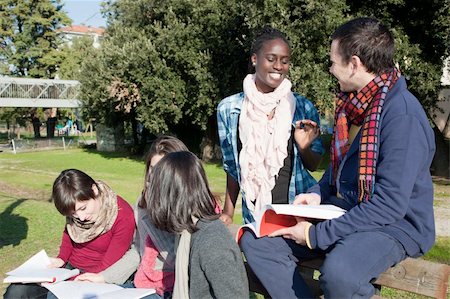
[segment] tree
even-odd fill
[[[264,25],[269,24],[280,29],[286,33],[293,49],[290,77],[296,91],[307,96],[318,107],[321,114],[334,110],[334,97],[338,82],[328,73],[330,36],[335,29],[346,20],[362,15],[377,17],[392,28],[397,42],[398,52],[396,58],[404,75],[409,79],[410,87],[426,108],[433,107],[436,101],[442,67],[442,58],[447,55],[450,23],[448,1],[403,0],[361,1],[327,0],[258,0],[254,1],[232,0],[135,0],[107,1],[105,9],[109,25],[101,54],[91,61],[90,69],[85,68],[83,72],[86,76],[83,96],[92,114],[101,115],[105,118],[126,120],[124,112],[113,109],[115,100],[107,91],[113,81],[119,79],[124,85],[139,92],[141,100],[128,116],[133,116],[154,134],[175,130],[181,136],[207,135],[210,140],[215,138],[215,108],[220,100],[226,96],[242,90],[242,80],[247,72],[250,45],[255,31]],[[93,81],[94,71],[100,72]]]
[[[69,24],[70,20],[65,13],[61,10],[63,6],[60,0],[36,0],[32,1],[22,0],[0,0],[0,46],[3,50],[2,59],[9,67],[9,74],[13,76],[44,78],[52,78],[56,71],[55,64],[47,63],[44,58],[48,55],[52,53],[52,49],[56,49],[60,43],[56,30],[61,26]]]
[[[243,66],[247,59],[241,45],[235,43],[245,34],[238,34],[246,28],[241,28],[242,20],[238,20],[239,16],[234,1],[152,1],[148,0],[134,1],[123,0],[110,3],[109,12],[111,18],[98,60],[93,60],[83,68],[82,93],[86,106],[92,107],[92,114],[100,115],[106,120],[125,120],[132,115],[152,133],[156,134],[175,130],[179,133],[188,132],[193,136],[201,136],[201,130],[205,130],[218,101],[231,90],[237,91],[236,77],[242,79],[245,72]],[[141,102],[128,115],[113,108],[115,100],[107,91],[114,80],[119,80],[130,87],[133,83],[141,96]],[[94,69],[102,72],[97,84],[93,85],[91,76]],[[221,51],[226,47],[230,48],[229,52]],[[96,90],[84,86],[84,82]],[[228,30],[230,24],[234,25]]]
[[[93,47],[93,39],[87,36],[84,36],[75,38],[71,39],[71,44],[67,43],[61,45],[58,49],[54,49],[47,55],[43,59],[43,61],[49,64],[55,65],[57,70],[57,75],[59,79],[68,80],[78,80],[80,76],[82,65],[85,59],[91,55],[92,55],[92,52],[98,50]]]
[[[54,62],[53,56],[60,42],[56,29],[63,25],[69,24],[70,20],[65,13],[61,10],[63,6],[60,0],[36,0],[32,1],[22,0],[0,0],[0,48],[2,51],[0,55],[0,68],[1,74],[6,74],[11,76],[45,78],[53,78],[57,70],[57,66]],[[25,119],[29,114],[29,109],[25,108],[0,108],[0,118],[4,120],[9,124],[17,124],[24,125]]]
[[[18,134],[16,132],[16,128],[23,127],[25,127],[26,123],[26,119],[30,116],[30,109],[26,108],[11,108],[7,107],[9,108],[1,108],[0,111],[0,120],[4,121],[6,123],[8,132],[8,138],[14,138],[14,134]],[[12,130],[12,135],[11,133]]]
[[[176,0],[162,1],[142,0],[137,1],[121,0],[107,3],[106,10],[110,20],[99,63],[103,80],[94,85],[88,69],[84,69],[86,83],[98,90],[84,89],[83,97],[94,114],[107,116],[110,111],[115,115],[111,119],[124,119],[124,114],[111,109],[115,100],[108,96],[107,89],[116,78],[129,85],[134,84],[142,97],[134,112],[141,123],[154,134],[175,130],[179,136],[201,136],[196,140],[197,146],[206,130],[209,139],[215,140],[215,109],[219,101],[224,97],[242,90],[242,81],[248,71],[249,51],[255,29],[267,24],[271,24],[285,31],[292,41],[294,52],[291,75],[297,91],[307,95],[323,107],[329,106],[332,98],[330,91],[334,83],[327,69],[329,32],[343,20],[343,12],[346,8],[342,1],[328,1],[321,3],[314,1],[259,1],[253,2],[234,0],[221,1],[209,0],[180,1]],[[93,97],[100,94],[104,97],[99,100]]]

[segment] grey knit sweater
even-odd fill
[[[249,298],[248,282],[243,262],[241,251],[225,225],[219,220],[208,222],[200,220],[197,224],[198,231],[192,234],[189,263],[189,296],[194,299],[199,298]]]

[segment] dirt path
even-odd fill
[[[48,201],[50,198],[50,191],[38,191],[10,185],[6,184],[7,183],[0,182],[0,193],[6,194],[6,195],[21,199],[27,199],[44,201]]]
[[[443,178],[439,177],[433,177],[434,187],[434,196],[435,194],[434,205],[435,221],[436,229],[436,235],[439,236],[450,237],[450,179]]]
[[[450,200],[449,198],[443,199],[436,198],[435,201],[435,207],[434,211],[435,215],[436,235],[439,236],[450,237]]]

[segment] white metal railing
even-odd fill
[[[0,107],[66,107],[73,108],[80,107],[79,95],[80,81],[72,80],[38,79],[6,77],[0,77]]]
[[[74,141],[72,138],[68,140],[63,136],[62,137],[45,139],[46,138],[38,139],[11,139],[9,147],[14,154],[25,152],[42,150],[51,149],[61,149],[65,150],[71,148],[79,146],[84,143],[78,139]]]

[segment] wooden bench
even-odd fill
[[[449,265],[432,262],[421,259],[408,258],[381,274],[373,283],[378,287],[387,287],[440,299],[448,298],[448,291],[450,267]],[[298,263],[301,274],[305,281],[317,297],[323,296],[317,278],[318,275],[314,275],[319,269],[324,259],[315,259]],[[247,264],[245,264],[249,282],[250,291],[268,296],[267,292],[258,279]],[[239,225],[233,224],[228,227],[233,236],[235,236]],[[383,298],[377,295],[372,298]]]

